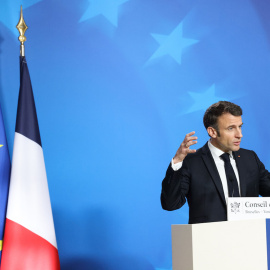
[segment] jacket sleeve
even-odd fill
[[[183,162],[182,168],[176,171],[174,171],[171,167],[171,163],[166,171],[166,175],[162,182],[161,201],[162,209],[170,211],[175,210],[180,208],[185,204],[187,195],[189,190],[189,184],[190,178],[188,170],[185,162]]]

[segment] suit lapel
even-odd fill
[[[236,164],[238,170],[240,186],[241,193],[241,197],[245,197],[246,195],[246,181],[244,181],[246,177],[246,170],[245,165],[242,158],[241,160],[241,157],[239,151],[235,152],[233,152],[233,154]]]
[[[221,180],[215,163],[211,153],[208,147],[207,143],[203,146],[202,151],[202,158],[210,174],[215,185],[222,200],[225,206],[226,206],[225,198]]]

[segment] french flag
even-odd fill
[[[18,104],[11,173],[10,185],[6,219],[2,257],[1,270],[60,270],[60,265],[55,233],[47,180],[42,147],[37,117],[30,77],[25,57],[20,57],[20,90]]]

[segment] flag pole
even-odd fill
[[[22,7],[21,5],[20,19],[16,27],[18,30],[20,34],[19,38],[18,38],[21,44],[20,47],[20,54],[21,56],[25,56],[24,43],[26,41],[26,37],[24,35],[26,31],[28,28],[25,22],[23,16],[23,12]]]

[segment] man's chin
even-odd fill
[[[233,148],[232,151],[238,151],[240,148],[240,143],[239,145],[235,145],[231,148]]]

